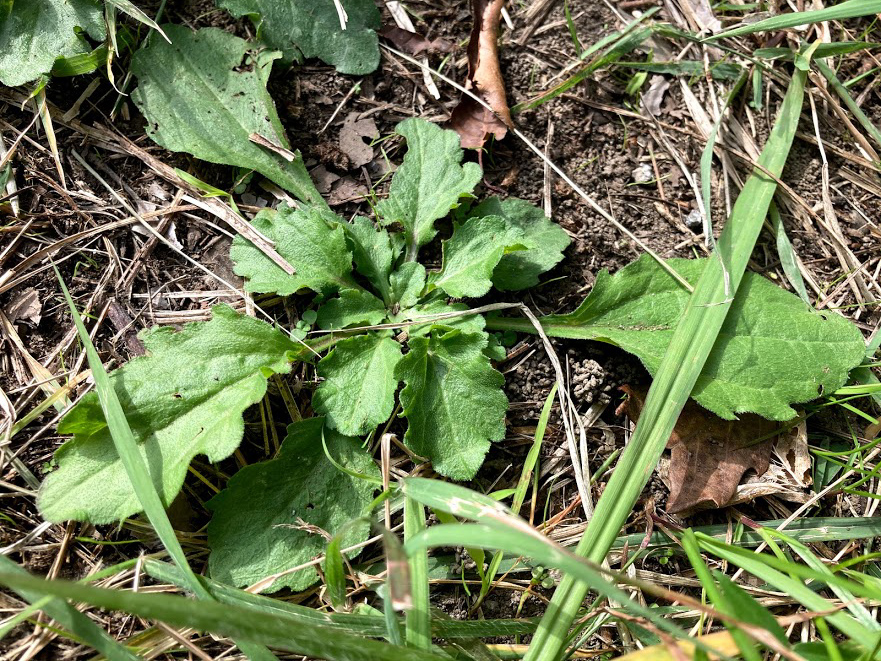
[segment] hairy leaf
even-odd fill
[[[323,552],[327,542],[319,530],[331,535],[339,533],[345,524],[361,516],[373,497],[375,484],[355,477],[333,465],[323,451],[322,436],[333,460],[350,470],[376,478],[379,472],[369,455],[361,449],[359,441],[325,428],[323,418],[311,418],[289,425],[287,436],[276,459],[245,467],[232,477],[227,488],[207,503],[215,513],[208,527],[208,540],[210,548],[209,569],[212,576],[222,582],[238,586],[246,585],[306,562]],[[316,570],[311,567],[276,579],[269,590],[274,591],[286,587],[296,591],[305,589],[318,579]],[[365,520],[346,526],[341,536],[343,548],[362,542],[369,534],[369,523]]]
[[[797,297],[758,275],[747,271],[691,396],[701,405],[725,419],[734,419],[738,413],[752,412],[773,420],[787,421],[797,414],[790,404],[809,401],[844,384],[851,369],[860,363],[866,348],[860,332],[851,322],[834,313],[817,313]],[[652,374],[657,368],[689,300],[689,293],[651,257],[645,255],[613,276],[602,270],[598,276],[592,292],[572,314],[545,316],[541,321],[546,332],[552,336],[606,341],[638,356]],[[697,282],[707,261],[675,259],[667,263],[691,283]],[[514,319],[494,319],[490,325],[495,329],[510,328],[533,332],[531,326]]]
[[[458,206],[460,198],[470,194],[482,177],[481,167],[473,163],[460,164],[463,154],[457,134],[421,119],[412,118],[397,125],[396,132],[407,140],[408,151],[392,180],[388,198],[377,204],[377,211],[384,223],[399,222],[404,226],[407,246],[407,260],[412,262],[419,247],[429,242],[437,234],[434,225],[435,221],[447,215],[450,210]]]
[[[508,401],[501,389],[505,378],[493,368],[483,352],[487,340],[481,335],[451,331],[441,336],[415,337],[409,341],[410,352],[399,362],[395,375],[406,384],[400,395],[403,412],[409,423],[404,442],[416,454],[429,458],[438,473],[457,480],[468,480],[474,477],[492,441],[500,440],[505,434],[504,419]]]
[[[409,321],[417,321],[423,318],[429,318],[428,323],[410,326],[406,329],[411,337],[424,336],[434,329],[451,330],[459,330],[464,333],[477,333],[486,339],[486,335],[483,331],[487,321],[482,314],[474,314],[437,318],[437,315],[444,315],[455,312],[462,312],[468,310],[469,306],[463,303],[446,303],[442,300],[435,300],[404,310],[401,314],[401,319]]]
[[[315,391],[312,403],[315,410],[326,417],[328,426],[348,435],[355,436],[366,434],[391,416],[394,405],[394,396],[398,382],[394,375],[394,370],[401,358],[401,347],[394,339],[370,333],[348,338],[339,342],[317,365],[317,374],[325,379]]]
[[[504,219],[498,216],[474,217],[455,227],[451,238],[443,242],[443,261],[441,271],[429,274],[428,282],[430,288],[439,287],[453,298],[478,297],[485,295],[491,289],[493,272],[508,249],[519,244],[523,234],[521,230],[507,225]]]
[[[291,162],[274,152],[251,142],[250,137],[254,133],[284,148],[289,147],[274,105],[266,89],[273,62],[280,55],[273,51],[254,51],[248,42],[218,29],[206,28],[194,32],[181,25],[165,25],[164,30],[173,44],[155,38],[148,48],[138,50],[132,58],[131,69],[140,84],[131,97],[148,121],[147,134],[166,149],[188,153],[206,161],[256,170],[304,201],[321,206],[326,205],[312,182],[299,155]]]
[[[360,289],[351,276],[352,256],[347,247],[341,219],[327,209],[312,207],[296,209],[283,205],[277,211],[263,210],[254,218],[253,225],[275,243],[276,250],[295,268],[295,275],[287,274],[254,245],[239,235],[234,238],[230,252],[231,259],[235,262],[235,273],[248,279],[246,290],[256,292],[270,292],[287,295],[306,287],[318,293],[330,294],[340,289]]]
[[[102,41],[107,37],[101,4],[96,0],[19,0],[12,2],[8,1],[0,5],[0,83],[10,87],[22,85],[50,72],[57,58],[90,53],[92,47],[79,31],[82,30],[97,41]]]
[[[514,251],[504,255],[493,273],[493,284],[499,289],[505,291],[525,289],[538,284],[540,275],[549,270],[562,260],[563,252],[570,242],[568,234],[558,225],[546,217],[541,209],[523,200],[512,198],[502,200],[497,197],[490,197],[470,212],[471,217],[488,216],[501,216],[508,225],[522,231],[522,237],[518,240],[527,250]]]
[[[341,224],[347,236],[347,241],[353,254],[356,268],[380,293],[385,301],[389,303],[389,276],[394,261],[400,253],[401,246],[395,242],[386,230],[375,228],[373,224],[369,219],[358,216],[350,223]]]
[[[227,457],[239,446],[243,432],[242,412],[265,394],[268,373],[287,373],[298,346],[279,331],[258,320],[240,315],[227,306],[216,306],[211,321],[188,324],[178,333],[169,328],[157,328],[142,336],[149,355],[135,359],[109,375],[161,499],[168,506],[182,485],[191,458],[202,453],[213,463]],[[76,435],[55,453],[60,468],[48,475],[41,488],[38,504],[47,521],[79,520],[100,524],[113,523],[142,510],[117,453],[96,394],[90,392],[67,414],[58,427],[59,433]]]
[[[417,262],[405,262],[389,279],[392,301],[400,304],[401,307],[408,308],[416,305],[426,282],[426,269]]]
[[[340,292],[339,297],[329,300],[318,309],[317,325],[324,330],[337,330],[351,326],[375,325],[381,323],[388,313],[383,302],[372,294],[362,290],[345,289]]]
[[[381,16],[373,0],[343,0],[341,4],[347,16],[345,30],[341,25],[341,19],[332,0],[218,0],[217,4],[238,17],[247,15],[256,23],[259,37],[271,48],[282,51],[286,62],[316,57],[334,66],[340,73],[357,75],[371,73],[377,68],[380,58],[376,29],[380,28]]]

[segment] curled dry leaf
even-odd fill
[[[489,134],[500,140],[505,136],[509,127],[513,126],[500,68],[498,49],[498,35],[501,12],[505,0],[472,0],[473,25],[468,48],[469,75],[464,87],[485,101],[495,112],[490,111],[468,95],[464,95],[450,117],[450,127],[459,134],[462,148],[481,149]]]
[[[742,414],[739,420],[730,421],[720,418],[690,399],[677,421],[668,444],[671,454],[668,473],[670,492],[666,510],[671,513],[681,513],[725,506],[732,501],[745,474],[753,470],[758,477],[764,475],[769,468],[771,452],[775,441],[774,432],[780,428],[780,423],[767,420],[755,414]],[[622,407],[633,420],[638,420],[647,391],[623,386],[629,397]]]
[[[397,26],[390,25],[382,28],[378,34],[390,42],[398,49],[414,56],[418,56],[427,53],[448,53],[454,51],[454,45],[445,39],[439,38],[431,40],[420,34]]]

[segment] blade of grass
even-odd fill
[[[865,113],[851,96],[848,91],[838,79],[832,69],[823,62],[818,60],[816,63],[817,68],[829,83],[832,88],[845,104],[866,132],[875,142],[881,148],[881,131],[879,131]]]
[[[881,12],[881,0],[848,0],[836,5],[817,10],[787,13],[776,16],[751,24],[742,26],[707,37],[705,41],[712,41],[765,31],[781,30],[787,28],[827,21],[848,19],[875,14]]]
[[[211,596],[198,580],[190,567],[163,505],[114,389],[58,269],[52,264],[80,338],[85,349],[101,407],[116,450],[148,519],[169,555],[187,578],[189,588],[197,598],[211,601]],[[240,648],[250,659],[258,661],[269,661],[277,659],[267,648],[247,643],[237,643]]]
[[[136,593],[114,589],[102,589],[62,580],[44,580],[32,576],[0,571],[0,583],[16,590],[27,590],[164,622],[174,627],[188,627],[238,639],[255,641],[308,657],[347,661],[437,661],[445,657],[419,650],[395,646],[288,617],[280,613],[262,613],[229,604],[206,601],[195,604],[190,598],[161,594]]]
[[[781,266],[790,284],[802,300],[810,306],[811,301],[806,289],[805,284],[797,263],[797,258],[784,228],[777,206],[772,202],[769,208],[769,217],[775,237],[776,247]]]
[[[428,572],[428,556],[426,550],[409,556],[412,606],[406,613],[405,622],[405,634],[407,645],[418,649],[431,650],[431,629]],[[423,505],[407,497],[404,503],[404,533],[405,541],[415,536],[426,527],[425,513]]]
[[[758,161],[759,166],[745,183],[705,271],[695,287],[652,384],[634,434],[619,461],[575,552],[597,564],[603,561],[658,462],[680,413],[713,347],[741,280],[764,221],[796,131],[803,100],[807,64],[796,69],[780,109],[777,120]],[[526,661],[547,661],[561,657],[568,631],[588,590],[588,586],[567,574],[559,586],[525,657]],[[727,270],[730,296],[726,297],[725,271]]]

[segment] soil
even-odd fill
[[[597,106],[639,110],[637,99],[625,92],[630,76],[624,69],[603,69],[561,97],[515,116],[516,125],[582,188],[662,258],[704,255],[700,228],[690,229],[685,220],[696,204],[694,192],[651,124]],[[340,128],[351,113],[374,120],[381,136],[390,136],[396,123],[414,115],[444,122],[459,98],[455,90],[442,85],[440,101],[431,98],[415,68],[384,52],[380,70],[357,80],[313,61],[275,71],[269,87],[293,147],[301,151],[310,169],[330,183],[330,194],[368,189],[386,174],[386,160],[378,147],[370,164],[356,168],[339,147]],[[120,287],[120,264],[127,264],[147,238],[129,226],[71,243],[53,257],[78,306],[96,316],[111,299],[122,313],[99,324],[94,340],[108,367],[118,366],[140,351],[133,332],[160,323],[178,323],[189,311],[203,317],[222,287],[160,243],[145,260],[130,289]],[[78,152],[146,212],[168,203],[176,192],[135,158],[91,148],[77,131],[55,125],[70,194],[63,191],[42,130],[21,145],[15,165],[21,209],[20,220],[4,217],[0,232],[0,256],[25,221],[34,221],[3,267],[7,269],[56,240],[127,215],[101,185],[72,157]],[[521,300],[540,314],[571,310],[585,297],[601,268],[616,271],[638,257],[641,250],[586,205],[567,184],[551,176],[551,216],[574,238],[563,262],[543,277],[544,284],[506,300]],[[607,404],[599,426],[589,430],[591,468],[596,470],[614,450],[623,447],[630,423],[616,413],[620,386],[649,379],[639,362],[616,348],[595,343],[554,340],[554,347],[569,375],[575,403],[582,412],[595,403]],[[515,485],[541,409],[554,382],[554,371],[539,341],[521,337],[502,364],[510,404],[507,440],[496,444],[472,487],[483,491]],[[30,289],[36,289],[42,306],[40,320],[18,319],[13,325],[29,353],[56,374],[70,370],[80,354],[71,334],[72,324],[52,270],[42,261],[33,265],[18,285],[0,293],[0,310],[8,310]],[[511,105],[522,103],[559,81],[560,71],[575,61],[575,50],[559,5],[524,46],[502,32],[502,69]],[[878,176],[829,153],[834,206],[850,249],[876,271],[881,235],[851,204],[872,220],[881,212],[881,198],[841,177],[842,167],[861,172],[877,184]],[[541,160],[511,134],[485,153],[483,193],[500,191],[542,205],[546,174]],[[229,231],[204,211],[177,214],[168,231],[185,253],[238,286],[228,258]],[[825,293],[836,288],[843,272],[824,231],[784,210],[783,222],[795,250]],[[111,125],[159,159],[220,188],[230,189],[236,181],[232,170],[159,149],[144,137],[144,120],[126,97]],[[53,567],[61,542],[70,536],[132,540],[133,528],[125,523],[121,528],[57,525],[10,557],[43,575]],[[696,173],[704,142],[687,112],[678,81],[672,79],[658,118],[690,171]],[[54,433],[53,412],[40,415],[14,438],[12,447],[37,480],[51,468],[52,454],[64,440]],[[822,165],[816,146],[800,139],[795,145],[782,179],[820,215]],[[412,1],[418,30],[463,44],[470,32],[470,15],[463,4]],[[109,547],[73,540],[57,575],[81,578],[99,561],[105,566],[137,554],[144,544]],[[169,2],[170,21],[198,27],[210,25],[253,37],[252,25],[216,9],[212,0]],[[593,44],[616,28],[616,18],[605,3],[576,0],[568,2],[581,44]],[[13,543],[40,521],[31,495],[3,493],[0,547]],[[41,399],[21,400],[29,374],[7,334],[1,334],[0,386],[26,413]],[[193,479],[177,503],[175,523],[180,530],[200,531],[210,515],[203,505],[212,492]],[[552,489],[553,483],[572,479],[568,459],[543,478],[540,504],[549,503],[545,520],[565,510],[577,495],[573,484]],[[86,124],[108,124],[117,95],[104,77],[77,117]],[[668,491],[657,477],[647,487],[627,532],[645,532],[649,513],[662,514]],[[753,255],[752,268],[788,288],[771,233],[765,231]],[[47,88],[48,100],[64,111],[76,102],[93,76],[53,80]],[[464,617],[473,602],[458,585],[443,585],[434,590],[435,603],[453,617]],[[5,139],[31,121],[31,112],[6,99],[0,102],[0,123]],[[833,144],[855,154],[850,136],[831,112],[819,107],[821,133]],[[265,456],[257,409],[247,412],[248,431],[241,452],[250,463]],[[500,589],[483,606],[485,617],[512,617],[521,593]],[[288,379],[302,413],[307,416],[314,376],[306,365]],[[552,461],[566,445],[556,407],[542,451],[543,461]],[[281,322],[294,324],[312,297],[295,296],[273,307]],[[755,520],[778,517],[781,505],[760,500],[739,508]],[[248,209],[276,201],[253,182],[239,201]],[[34,658],[82,654],[57,637]],[[462,48],[447,61],[445,74],[461,82],[467,71]],[[714,173],[714,216],[717,232],[725,215],[719,172]],[[762,145],[769,127],[767,110],[752,112],[755,142]],[[817,431],[847,429],[848,421],[840,411],[817,422]],[[634,170],[656,162],[660,183],[635,183]],[[868,307],[856,321],[867,332],[879,325],[878,307]],[[358,199],[334,207],[344,218],[370,210]],[[5,468],[0,480],[27,491],[28,485],[16,470]],[[282,438],[289,413],[280,403],[270,410]],[[688,523],[725,522],[730,512],[696,514]],[[852,317],[856,300],[846,287],[835,302]],[[877,90],[866,99],[864,110],[878,121],[881,114]],[[527,599],[523,615],[541,615],[545,602],[534,596]],[[401,159],[397,139],[381,143],[391,162]],[[2,644],[11,645],[34,630],[26,624]],[[217,467],[227,475],[238,469],[238,461],[229,458]],[[649,561],[653,571],[680,571],[675,562],[665,567]],[[843,505],[833,499],[823,505],[832,514]],[[803,118],[801,132],[813,136],[812,122]],[[18,600],[0,595],[0,607],[18,604]],[[159,2],[140,2],[149,15]],[[565,521],[574,523],[581,508],[575,508]],[[523,13],[512,9],[519,31]],[[594,499],[602,492],[603,479],[594,486]],[[204,536],[193,542],[204,550]]]

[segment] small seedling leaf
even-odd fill
[[[219,581],[238,586],[249,584],[304,563],[323,553],[327,543],[321,532],[335,536],[342,528],[341,547],[345,548],[363,541],[369,533],[368,521],[348,523],[360,516],[373,499],[375,484],[338,470],[324,453],[322,434],[333,460],[355,472],[379,478],[379,471],[358,440],[343,436],[325,427],[323,418],[311,418],[291,425],[277,458],[243,468],[230,481],[228,487],[208,503],[214,514],[207,530],[210,548],[209,567],[211,575]],[[311,567],[278,578],[268,589],[273,592],[287,586],[295,591],[307,588],[319,578],[316,570]]]
[[[552,268],[563,259],[563,251],[571,242],[567,233],[558,225],[547,218],[542,210],[526,201],[515,198],[501,199],[497,197],[490,197],[471,211],[470,217],[489,215],[502,217],[509,227],[519,229],[522,233],[519,241],[527,250],[514,251],[504,255],[493,273],[493,284],[499,289],[505,291],[525,289],[538,284],[540,275]]]
[[[417,119],[410,119],[399,124],[395,131],[407,140],[408,151],[392,180],[388,198],[380,202],[376,209],[385,224],[399,222],[404,227],[407,244],[407,261],[413,261],[419,247],[429,242],[436,234],[434,223],[458,206],[460,198],[470,195],[482,176],[481,168],[475,163],[461,164],[463,153],[459,145],[459,137],[453,132],[444,130],[432,123]]]
[[[91,53],[92,48],[81,32],[100,42],[106,38],[106,29],[103,16],[103,10],[98,0],[29,0],[5,3],[8,7],[0,8],[0,74],[0,83],[12,87],[30,82],[51,71],[57,58]]]
[[[170,150],[189,153],[203,160],[257,171],[302,200],[321,206],[325,204],[312,182],[299,155],[290,163],[279,154],[253,143],[249,137],[255,133],[285,149],[289,146],[272,100],[267,93],[266,87],[272,66],[280,54],[273,51],[256,52],[248,42],[218,29],[206,28],[194,32],[181,25],[164,25],[164,30],[173,43],[158,39],[133,55],[131,69],[140,84],[131,97],[148,121],[147,133],[158,144]]]
[[[505,378],[492,367],[483,352],[486,342],[484,335],[451,330],[443,335],[433,334],[429,337],[413,337],[409,342],[410,351],[399,363],[394,375],[406,384],[400,395],[404,415],[409,421],[404,443],[416,454],[431,459],[434,468],[438,473],[454,479],[467,480],[474,477],[492,441],[500,440],[504,435],[504,422],[507,400],[501,389]]]
[[[484,296],[491,288],[493,272],[508,249],[521,244],[523,232],[517,228],[508,226],[504,219],[499,216],[474,217],[455,227],[451,238],[443,242],[443,263],[440,271],[430,274],[428,280],[429,289],[440,288],[453,298],[476,297]]]
[[[277,211],[265,210],[260,212],[253,222],[253,226],[275,243],[276,250],[295,268],[295,275],[287,274],[252,243],[240,236],[233,240],[230,255],[235,264],[235,273],[248,279],[247,290],[254,292],[269,292],[288,295],[306,287],[318,293],[331,294],[338,290],[359,288],[351,278],[352,255],[347,249],[345,233],[341,226],[345,222],[327,209],[306,206],[295,210],[283,204]]]
[[[405,308],[410,308],[417,304],[426,282],[426,270],[419,262],[406,262],[390,276],[389,281],[392,301]]]
[[[371,333],[356,336],[343,340],[319,362],[317,369],[319,376],[325,379],[316,390],[313,399],[313,407],[319,413],[327,417],[327,425],[345,434],[355,436],[365,434],[388,419],[394,407],[394,396],[398,382],[394,375],[394,370],[402,355],[400,346],[395,340]]]
[[[227,306],[216,306],[212,321],[188,324],[178,333],[169,328],[155,328],[141,337],[150,356],[136,358],[109,376],[162,501],[167,507],[180,490],[191,458],[202,453],[213,463],[229,456],[239,445],[243,432],[242,412],[266,393],[267,373],[287,373],[297,345],[280,332],[259,320],[240,315]],[[58,427],[59,433],[76,435],[56,452],[59,469],[49,474],[43,484],[38,503],[45,519],[56,522],[70,519],[108,525],[142,510],[116,450],[96,394],[90,392],[67,414]]]
[[[353,255],[356,268],[376,289],[383,297],[384,301],[389,299],[389,278],[394,260],[399,256],[401,249],[400,243],[396,243],[385,229],[377,229],[369,219],[358,216],[351,222],[342,225],[346,235],[348,245]]]
[[[381,23],[380,14],[373,0],[346,0],[339,4],[344,8],[346,16],[344,29],[335,3],[329,0],[218,0],[217,4],[237,17],[247,15],[256,23],[259,38],[271,48],[282,51],[285,63],[316,57],[333,66],[341,73],[357,75],[371,73],[377,68],[380,58],[377,31]]]
[[[319,308],[317,316],[317,325],[324,330],[338,330],[352,326],[363,326],[379,324],[386,318],[387,311],[382,301],[372,294],[363,290],[345,289],[340,292],[339,297],[329,300]]]

